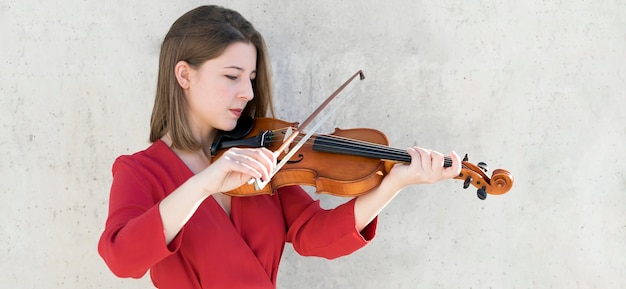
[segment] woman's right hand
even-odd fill
[[[231,191],[246,183],[253,178],[258,178],[262,180],[267,180],[271,178],[271,174],[276,167],[277,160],[275,155],[269,150],[265,148],[233,148],[229,149],[204,170],[197,175],[202,181],[202,185],[208,195],[218,193]]]

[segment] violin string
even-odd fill
[[[307,144],[315,143],[315,146],[328,149],[341,148],[345,151],[364,156],[380,159],[386,159],[406,162],[410,162],[410,155],[404,150],[370,142],[351,139],[343,137],[330,135],[317,135],[316,140],[308,140]],[[272,140],[272,142],[277,142],[280,140]],[[273,130],[275,132],[281,130]]]
[[[390,157],[400,157],[409,156],[407,152],[404,150],[387,146],[385,145],[358,140],[343,137],[339,136],[329,135],[320,135],[316,137],[317,141],[316,146],[331,148],[339,146],[345,148],[351,148],[355,150],[372,151],[382,154],[390,154]],[[311,144],[311,142],[315,142],[314,138],[313,140],[307,141],[308,144]]]
[[[328,141],[330,139],[334,139],[339,142],[330,141],[332,147],[339,144],[344,148],[350,148],[346,151],[350,151],[357,155],[365,156],[359,152],[367,153],[369,157],[380,159],[384,159],[409,163],[411,162],[411,157],[406,150],[395,148],[380,144],[346,138],[338,136],[328,135],[323,135],[317,137],[323,141],[317,141],[320,143]],[[451,157],[445,156],[443,167],[451,167],[453,163]],[[319,146],[321,144],[315,144]]]
[[[309,140],[305,143],[309,144],[314,143],[317,148],[325,148],[331,151],[334,149],[341,148],[343,153],[362,156],[379,159],[384,159],[409,163],[411,162],[411,158],[407,151],[402,149],[390,147],[385,145],[359,140],[352,139],[344,137],[331,135],[319,135],[313,140]],[[444,167],[449,167],[452,165],[452,161],[450,157],[444,157]]]
[[[410,155],[404,150],[399,149],[379,144],[363,141],[355,140],[336,136],[327,135],[318,137],[318,145],[329,148],[334,148],[339,147],[348,152],[352,152],[356,154],[368,156],[372,158],[385,159],[397,161],[410,162]]]

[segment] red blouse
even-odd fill
[[[331,259],[349,254],[367,244],[375,235],[377,218],[361,232],[356,231],[354,215],[354,199],[331,210],[324,210],[299,186],[280,188],[273,196],[232,197],[230,218],[212,197],[206,199],[171,243],[166,245],[158,204],[170,193],[194,175],[169,147],[163,141],[157,141],[144,151],[118,158],[113,165],[113,180],[110,194],[109,213],[105,228],[98,245],[98,251],[113,273],[120,277],[141,278],[149,269],[154,286],[161,288],[276,288],[276,277],[285,242],[291,242],[298,253],[307,256],[317,256]]]

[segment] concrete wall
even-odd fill
[[[626,149],[626,97],[626,5],[621,1],[324,1],[218,1],[214,2],[240,11],[263,32],[270,47],[275,79],[278,117],[300,121],[353,72],[363,69],[367,77],[350,103],[331,119],[329,126],[378,128],[386,133],[395,147],[417,145],[445,152],[469,153],[471,162],[485,161],[493,168],[507,168],[515,177],[515,187],[507,194],[478,200],[473,189],[464,192],[458,180],[409,188],[396,198],[381,215],[379,229],[374,242],[351,256],[332,261],[297,256],[288,245],[279,276],[280,288],[626,288]],[[116,156],[146,148],[160,42],[174,19],[205,1],[29,1],[3,0],[0,4],[0,178],[0,284],[6,288],[152,288],[148,280],[121,280],[113,276],[97,254],[96,245],[106,217],[111,163]],[[346,200],[322,195],[326,207]]]

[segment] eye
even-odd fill
[[[238,78],[238,76],[234,75],[225,75],[228,79],[233,80],[237,80]]]

